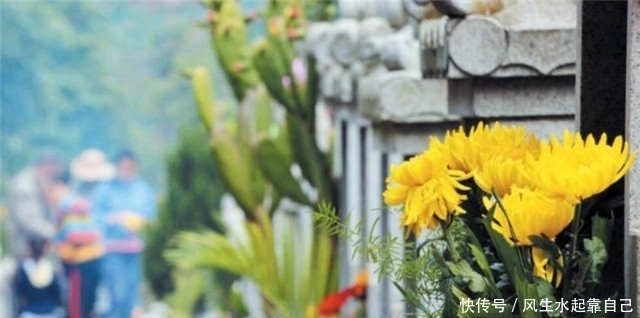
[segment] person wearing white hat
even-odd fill
[[[51,199],[56,211],[57,233],[55,237],[55,251],[62,263],[67,277],[68,292],[67,311],[69,318],[92,318],[96,312],[95,307],[99,284],[101,279],[101,265],[104,249],[100,228],[93,215],[89,199],[94,187],[101,182],[109,180],[115,176],[116,169],[107,159],[105,154],[97,149],[90,148],[83,151],[70,162],[70,176],[72,180],[63,177],[57,180],[55,191]],[[73,181],[71,187],[67,186],[68,181]]]
[[[114,165],[108,161],[106,155],[101,150],[93,148],[83,150],[79,156],[72,160],[70,167],[71,176],[74,182],[74,190],[79,194],[85,197],[90,197],[93,189],[98,183],[110,180],[116,175],[116,169]]]

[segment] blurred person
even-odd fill
[[[17,173],[9,183],[7,191],[7,206],[8,210],[7,229],[10,256],[18,266],[28,255],[27,238],[31,235],[37,235],[44,238],[49,239],[54,235],[55,231],[52,213],[46,199],[51,188],[52,178],[61,171],[62,163],[56,154],[49,149],[40,153],[33,164],[27,166]],[[11,293],[10,306],[9,310],[14,318],[18,316],[18,304],[15,293]],[[14,277],[16,269],[10,269],[9,276]]]
[[[62,317],[61,307],[62,301],[62,295],[60,281],[57,276],[52,263],[46,256],[48,245],[47,239],[37,234],[29,235],[27,240],[28,252],[23,260],[21,261],[14,279],[14,288],[18,302],[18,310],[19,318],[58,318]]]
[[[34,165],[26,167],[17,174],[10,182],[8,189],[7,201],[9,213],[8,218],[8,230],[12,256],[19,262],[26,256],[26,238],[28,233],[36,234],[47,239],[52,238],[55,232],[55,227],[53,221],[53,215],[46,201],[46,196],[51,187],[53,177],[61,172],[62,164],[58,157],[52,152],[47,151],[39,155]]]
[[[100,279],[100,260],[104,253],[104,249],[102,245],[100,229],[95,221],[91,218],[89,200],[73,192],[67,184],[69,180],[67,176],[60,176],[53,187],[50,198],[55,209],[57,230],[54,240],[55,251],[63,265],[67,280],[68,291],[67,298],[67,312],[69,318],[88,318],[93,316],[97,290]]]
[[[110,180],[115,176],[116,170],[114,166],[107,159],[106,155],[100,149],[90,148],[84,150],[75,158],[71,161],[70,168],[72,180],[71,186],[76,193],[86,198],[90,198],[92,193],[98,183]]]
[[[116,172],[115,166],[108,160],[104,152],[95,148],[89,148],[84,150],[70,162],[70,170],[72,179],[70,185],[74,192],[81,196],[90,200],[93,192],[98,184],[111,180],[115,176]],[[95,295],[96,301],[94,310],[98,315],[104,313],[108,308],[109,304],[108,294],[103,284],[99,284]],[[91,218],[95,220],[93,213],[91,213]]]
[[[130,318],[137,304],[139,289],[142,278],[141,267],[141,254],[145,245],[140,232],[145,223],[156,216],[156,203],[154,194],[149,184],[137,176],[137,159],[131,151],[126,150],[121,152],[116,158],[117,172],[116,178],[108,182],[98,185],[92,195],[93,210],[102,230],[106,251],[102,264],[103,283],[107,289],[111,305],[109,310],[103,317],[110,318]]]

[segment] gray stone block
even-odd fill
[[[452,20],[449,27],[448,44],[449,55],[451,59],[449,67],[448,77],[453,78],[488,75],[494,77],[537,76],[559,75],[572,74],[575,70],[575,28],[567,29],[554,29],[510,30],[498,20],[490,17],[483,17],[474,16],[461,20]]]
[[[478,16],[471,16],[461,20],[453,21],[454,25],[449,34],[448,45],[449,55],[452,62],[461,70],[467,74],[477,76],[488,75],[499,67],[503,62],[506,56],[508,47],[507,34],[502,25],[496,20],[490,17]]]
[[[536,77],[532,78],[513,78],[507,79],[485,78],[473,78],[473,113],[479,117],[505,117],[512,116],[516,117],[560,115],[571,115],[575,113],[576,102],[575,97],[575,86],[573,77]]]
[[[385,153],[393,153],[405,155],[411,155],[419,153],[423,151],[428,147],[430,136],[436,136],[442,139],[446,131],[452,129],[456,129],[460,126],[461,122],[456,120],[451,121],[445,121],[433,123],[407,124],[398,124],[389,122],[373,123],[374,141],[374,147],[379,150]]]
[[[426,20],[421,23],[419,39],[423,46],[422,55],[423,73],[427,76],[441,76],[443,67],[438,63],[444,54],[450,59],[445,72],[447,78],[461,78],[479,76],[503,77],[540,76],[557,76],[575,74],[575,47],[576,5],[574,0],[557,0],[555,1],[519,1],[492,16],[478,15],[471,15],[461,19],[451,19],[446,22],[447,26],[443,29],[439,20]]]
[[[542,139],[549,139],[553,134],[560,139],[564,130],[575,131],[575,118],[572,116],[559,116],[557,117],[538,118],[514,119],[508,119],[500,120],[501,123],[507,125],[522,125],[526,127],[527,131],[534,133],[537,136]]]
[[[388,121],[398,123],[408,123],[447,121],[458,118],[449,114],[448,105],[448,94],[447,81],[442,79],[421,79],[419,73],[408,71],[398,71],[361,78],[358,83],[358,110],[362,116],[374,122]]]

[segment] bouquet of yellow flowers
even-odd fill
[[[427,150],[391,168],[383,198],[387,205],[401,207],[401,223],[409,237],[419,241],[425,232],[442,234],[441,244],[426,248],[427,242],[420,245],[429,260],[441,269],[444,298],[442,316],[447,317],[605,317],[632,310],[630,300],[620,299],[619,286],[603,288],[602,280],[603,270],[616,271],[607,265],[615,222],[621,222],[613,211],[624,202],[609,189],[628,172],[636,156],[619,135],[610,141],[604,133],[598,140],[593,136],[565,131],[561,138],[553,136],[548,140],[542,140],[521,126],[487,125],[481,123],[467,131],[460,129],[447,132],[443,140],[432,137]],[[402,291],[409,300],[421,298],[410,296],[417,291],[406,287]]]

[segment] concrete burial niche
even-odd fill
[[[359,75],[357,79],[357,105],[359,113],[373,124],[376,147],[385,152],[411,154],[423,150],[429,135],[441,135],[445,130],[465,122],[472,123],[480,120],[489,122],[498,120],[506,123],[526,125],[530,130],[544,137],[575,128],[574,120],[576,105],[575,82],[576,60],[576,28],[577,6],[574,0],[556,0],[552,1],[519,1],[490,14],[471,14],[461,18],[445,16],[439,18],[409,19],[405,26],[395,26],[394,33],[360,39],[364,43],[378,42],[378,53],[367,56],[396,56],[397,63],[377,59],[378,63],[385,66],[384,71]],[[411,39],[404,46],[387,40],[401,35],[406,28],[413,30]],[[413,7],[405,9],[408,17],[415,17],[419,11]],[[384,51],[400,51],[403,53],[389,54]],[[416,58],[420,61],[416,64],[408,62]],[[418,51],[411,50],[417,43]]]
[[[640,149],[640,1],[636,0],[628,2],[626,80],[626,88],[625,131],[626,139],[631,143],[631,148],[636,150]],[[636,300],[632,307],[637,311],[640,303],[640,282],[638,278],[639,272],[638,268],[640,263],[638,257],[640,253],[638,241],[640,236],[640,167],[637,162],[625,178],[625,219],[628,223],[625,228],[625,277],[629,277],[625,291],[626,296]]]
[[[335,111],[337,176],[343,178],[343,187],[350,198],[343,208],[352,211],[355,206],[363,211],[358,217],[371,223],[370,209],[381,204],[379,196],[388,166],[425,149],[429,136],[442,136],[446,130],[481,121],[523,125],[543,138],[570,129],[598,135],[605,131],[610,136],[624,134],[634,150],[640,150],[640,16],[640,1],[520,0],[496,10],[462,14],[443,5],[453,1],[441,0],[437,6],[444,14],[435,13],[428,1],[417,0],[361,1],[338,1],[342,17],[335,22],[312,25],[305,44],[308,54],[316,58],[321,78],[320,92],[324,103]],[[631,298],[636,312],[638,290],[638,249],[637,238],[640,234],[640,164],[636,163],[618,189],[625,194],[622,243],[625,283],[625,298]],[[382,302],[369,302],[370,309],[397,314],[393,288],[388,282],[372,288],[372,298]],[[388,223],[381,233],[397,230],[397,225]]]
[[[579,100],[577,111],[577,125],[581,132],[599,135],[606,132],[608,136],[624,135],[632,150],[640,150],[640,71],[640,0],[629,1],[580,1],[578,8],[578,54],[576,90]],[[623,257],[616,257],[624,263],[623,279],[625,286],[624,299],[631,299],[633,312],[625,313],[625,317],[638,317],[639,291],[640,282],[638,278],[639,254],[638,238],[640,234],[640,167],[637,161],[623,180],[615,186],[613,192],[624,195],[625,203],[623,211],[618,211],[621,231],[617,231],[619,242],[624,253]]]
[[[624,135],[632,150],[640,150],[640,72],[640,0],[629,1],[580,1],[578,13],[578,41],[579,45],[578,58],[577,83],[576,87],[579,98],[577,122],[581,132],[599,135],[606,132],[608,136]],[[623,234],[619,236],[624,253],[623,257],[625,290],[624,298],[632,300],[633,313],[625,313],[625,317],[638,317],[639,290],[638,267],[639,261],[638,238],[640,234],[640,167],[637,161],[626,176],[624,182],[620,182],[614,191],[624,194],[625,202],[623,215],[618,218],[622,220]]]

